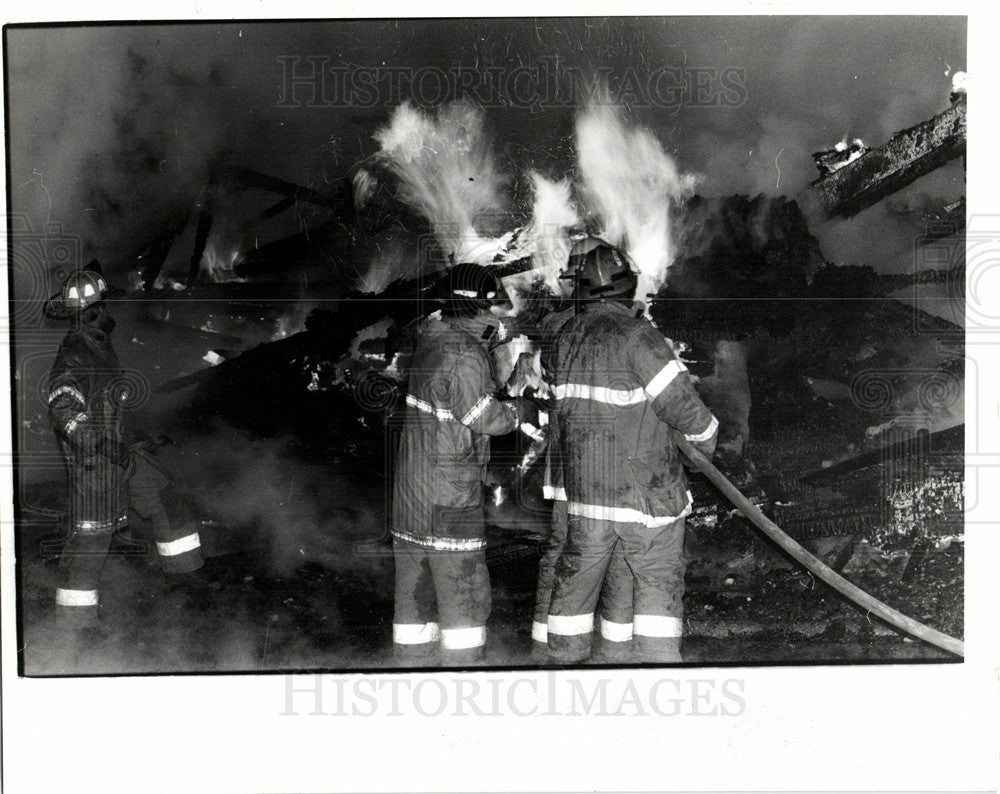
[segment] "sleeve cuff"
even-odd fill
[[[719,427],[718,419],[713,415],[708,425],[704,431],[696,434],[685,434],[685,439],[690,442],[697,443],[707,441],[715,434]]]

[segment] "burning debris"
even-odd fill
[[[910,184],[915,180],[965,153],[967,99],[962,91],[947,109],[930,120],[898,132],[884,145],[854,156],[850,146],[842,152],[818,153],[829,157],[818,163],[822,176],[812,184],[827,215],[850,217]],[[827,163],[839,163],[831,171]],[[854,158],[849,162],[839,162],[849,157]]]
[[[967,96],[968,77],[967,73],[963,71],[956,71],[952,77],[952,90],[950,96],[950,100],[953,104],[963,97]]]
[[[870,150],[861,140],[856,138],[852,142],[848,143],[845,138],[831,149],[812,154],[815,161],[821,177],[826,176],[835,172],[860,158]]]

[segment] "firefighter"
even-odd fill
[[[485,558],[484,488],[490,436],[507,434],[518,427],[526,407],[518,400],[500,402],[494,395],[497,389],[490,349],[506,339],[506,329],[488,309],[501,295],[498,282],[488,270],[478,265],[461,263],[450,269],[447,299],[440,319],[431,319],[421,328],[411,366],[407,406],[397,460],[390,525],[396,569],[393,641],[396,654],[405,659],[428,661],[439,652],[447,664],[481,658],[486,638],[486,624],[491,608],[490,583]]]
[[[46,313],[51,317],[71,320],[72,326],[59,348],[48,382],[48,410],[58,444],[70,473],[69,530],[60,558],[59,584],[55,596],[58,623],[80,628],[98,625],[98,584],[114,533],[127,525],[130,506],[151,521],[158,554],[164,571],[182,573],[198,569],[202,564],[199,536],[190,525],[172,526],[158,492],[167,482],[167,476],[135,442],[128,412],[140,391],[139,385],[122,371],[110,337],[116,323],[108,309],[107,300],[112,294],[96,261],[67,278],[59,293],[46,302]]]
[[[547,620],[555,577],[555,566],[564,549],[567,537],[568,521],[566,496],[562,475],[558,416],[550,410],[548,424],[548,444],[543,486],[543,499],[552,500],[550,533],[545,543],[539,563],[534,614],[531,629],[533,657],[540,660],[547,657]],[[615,546],[601,594],[600,605],[600,632],[607,662],[627,659],[632,634],[633,581],[631,572],[625,562],[620,541]],[[539,325],[536,335],[541,352],[540,362],[545,382],[552,384],[554,346],[560,330],[576,313],[575,306],[547,315]],[[580,265],[582,256],[572,257],[564,277],[571,278]]]
[[[639,661],[675,662],[681,659],[684,572],[683,549],[685,518],[692,508],[674,434],[679,433],[710,457],[714,451],[719,423],[699,398],[685,369],[667,339],[648,321],[638,317],[632,306],[638,277],[625,253],[597,238],[589,238],[575,245],[573,255],[581,259],[574,276],[579,313],[562,326],[553,350],[554,395],[559,426],[561,474],[566,497],[567,539],[555,569],[555,583],[546,624],[550,658],[560,662],[580,661],[590,656],[595,608],[617,543],[634,578],[631,648]]]

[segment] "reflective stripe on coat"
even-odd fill
[[[63,340],[49,375],[47,402],[50,419],[61,451],[69,469],[71,497],[70,504],[72,525],[87,532],[93,527],[114,527],[122,523],[122,516],[128,511],[127,470],[96,451],[100,436],[125,444],[131,443],[131,436],[125,412],[141,384],[131,383],[122,370],[108,335],[85,327],[70,331]]]
[[[489,454],[489,436],[505,434],[516,428],[517,416],[513,409],[497,400],[493,366],[482,335],[482,328],[473,320],[430,320],[421,330],[412,362],[405,417],[397,456],[390,529],[397,538],[440,550],[472,550],[485,547],[483,512],[483,487]]]
[[[553,487],[562,485],[570,515],[661,527],[690,512],[690,496],[673,433],[680,432],[710,454],[714,449],[719,424],[695,391],[687,370],[663,335],[649,321],[635,318],[627,306],[611,302],[588,304],[582,312],[563,325],[555,345],[552,365],[559,441],[553,452],[553,465],[562,472],[549,478]]]

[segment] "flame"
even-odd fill
[[[658,140],[647,129],[627,125],[619,108],[604,103],[591,105],[577,118],[576,127],[578,162],[584,198],[591,213],[600,219],[603,237],[612,244],[624,248],[640,271],[636,301],[645,305],[647,295],[655,294],[664,283],[674,252],[669,223],[670,207],[689,197],[698,179],[691,175],[682,175],[673,159],[664,152]]]
[[[275,321],[271,341],[283,339],[306,330],[306,319],[315,306],[315,302],[299,300],[293,304],[292,308],[289,312],[278,317]]]
[[[493,489],[492,499],[493,505],[498,507],[503,505],[506,500],[506,495],[502,485],[496,485]]]
[[[428,220],[443,252],[459,261],[490,262],[502,245],[502,240],[486,240],[476,232],[475,223],[486,215],[499,212],[502,206],[501,190],[503,179],[496,168],[493,155],[484,130],[484,112],[465,102],[454,102],[439,108],[435,116],[422,113],[406,102],[396,109],[388,126],[377,131],[374,136],[381,148],[376,156],[399,180],[398,198]]]
[[[854,138],[849,144],[846,136],[834,146],[834,151],[842,153],[852,149],[852,154],[857,154],[857,150],[866,149],[865,145],[862,139],[858,138]]]
[[[240,251],[238,246],[224,247],[219,243],[213,242],[206,246],[202,260],[202,272],[206,273],[211,281],[216,283],[239,282],[246,282],[247,278],[236,276],[234,268],[240,260]]]
[[[528,256],[532,257],[532,269],[504,278],[504,285],[513,305],[513,314],[519,312],[524,302],[523,295],[529,292],[540,281],[552,295],[567,296],[569,291],[569,283],[558,278],[566,265],[571,245],[570,229],[580,224],[580,219],[571,197],[572,184],[568,178],[555,182],[534,171],[528,173],[533,193],[532,217],[527,226],[514,232],[509,238],[501,258],[514,260]]]
[[[549,291],[556,295],[562,295],[568,293],[567,282],[559,280],[559,275],[566,265],[572,242],[569,233],[570,228],[580,223],[580,218],[571,198],[571,183],[568,178],[557,182],[549,180],[533,170],[529,175],[532,185],[534,199],[531,222],[525,233],[526,244],[532,251],[535,266],[532,272],[535,278],[541,277]]]
[[[540,359],[541,349],[536,349],[530,344],[520,346],[511,356],[515,363],[507,382],[506,391],[511,396],[521,396],[529,389],[533,389],[538,397],[545,399],[550,395],[548,384],[544,381],[541,370]]]

